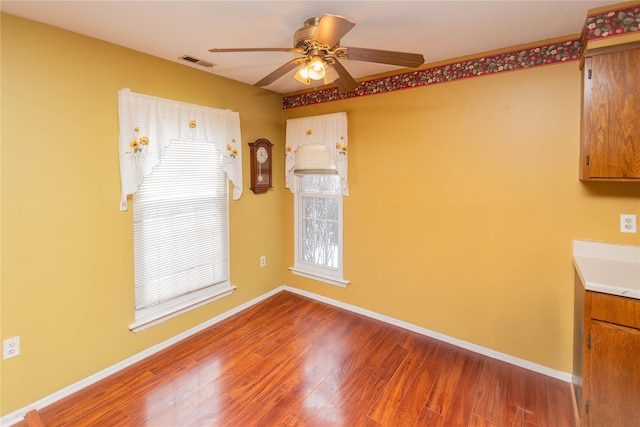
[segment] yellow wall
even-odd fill
[[[254,195],[249,188],[248,142],[264,136],[275,144],[274,168],[282,171],[281,96],[201,71],[48,26],[3,14],[1,23],[2,99],[1,194],[2,198],[1,339],[20,335],[22,355],[1,362],[2,416],[57,391],[265,293],[282,284],[283,177],[276,173],[274,189],[265,195]],[[232,283],[238,287],[233,295],[135,335],[127,329],[133,318],[132,212],[119,212],[120,187],[117,144],[118,136],[117,91],[125,86],[139,93],[238,111],[241,116],[245,191],[240,201],[230,201]],[[267,267],[259,268],[259,255],[267,255]]]
[[[563,372],[572,372],[573,274],[571,256],[573,238],[640,245],[638,234],[619,233],[619,213],[640,213],[640,187],[634,183],[581,183],[578,179],[578,161],[580,118],[580,73],[577,61],[383,94],[285,110],[285,119],[347,111],[349,123],[349,171],[350,195],[344,199],[344,276],[352,282],[346,290],[286,273],[284,283],[376,312]],[[287,190],[285,194],[285,264],[293,265],[293,197]]]

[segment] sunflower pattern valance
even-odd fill
[[[346,112],[335,113],[287,120],[286,127],[286,144],[285,148],[286,162],[286,185],[293,193],[297,192],[294,176],[294,172],[296,164],[296,151],[299,146],[307,144],[320,144],[324,145],[336,167],[337,174],[341,177],[342,195],[348,195],[348,155],[347,116]]]
[[[242,193],[242,166],[240,124],[239,113],[228,110],[219,109],[133,93],[128,89],[123,89],[118,92],[120,170],[122,190],[120,210],[127,211],[127,196],[137,191],[145,176],[149,175],[154,167],[160,163],[165,149],[173,140],[192,140],[215,144],[217,149],[222,153],[222,166],[233,186],[233,200],[239,199]]]

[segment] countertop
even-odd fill
[[[592,291],[633,298],[640,299],[640,246],[610,244],[581,240],[573,240],[573,263],[586,289]]]

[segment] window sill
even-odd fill
[[[289,267],[289,270],[294,274],[311,279],[322,282],[341,287],[346,288],[350,281],[340,278],[332,276],[324,275],[320,273],[302,269],[294,267]]]
[[[133,332],[139,332],[184,313],[229,295],[236,289],[236,286],[227,285],[227,286],[204,289],[194,294],[184,296],[175,300],[169,301],[150,309],[140,310],[136,310],[136,320],[128,328]]]

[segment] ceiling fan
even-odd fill
[[[345,92],[355,90],[359,85],[339,61],[345,59],[359,61],[381,63],[406,67],[418,67],[424,63],[424,58],[422,54],[409,53],[363,48],[340,46],[340,39],[355,26],[355,22],[341,16],[326,14],[321,16],[307,19],[304,27],[296,31],[293,38],[294,48],[215,48],[208,50],[213,53],[226,52],[287,52],[302,55],[289,61],[253,85],[260,87],[267,86],[293,70],[298,69],[294,77],[299,81],[307,85],[313,80],[323,80],[325,84],[335,82],[338,86],[339,90]]]

